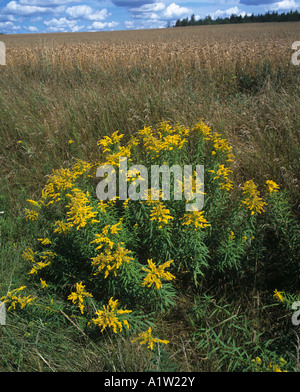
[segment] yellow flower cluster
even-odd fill
[[[88,197],[90,196],[88,192],[85,193],[79,189],[75,188],[72,190],[72,194],[68,194],[65,196],[70,197],[70,202],[66,207],[70,209],[67,213],[68,217],[67,220],[72,222],[73,225],[77,225],[77,230],[86,225],[88,219],[92,219],[91,223],[100,222],[93,218],[99,213],[97,211],[93,211],[92,207],[90,206]]]
[[[221,138],[221,135],[217,133],[212,132],[210,127],[208,126],[201,120],[196,124],[195,125],[192,129],[193,132],[199,132],[203,135],[205,140],[210,141],[212,142],[214,150],[212,151],[212,155],[216,155],[216,151],[220,151],[225,153],[228,162],[232,162],[234,158],[234,156],[232,153],[232,147],[226,139]]]
[[[55,233],[61,234],[65,234],[69,232],[73,226],[74,225],[70,222],[64,222],[60,220],[58,221],[56,221],[54,225],[56,228],[52,231]]]
[[[274,181],[270,180],[268,180],[266,181],[266,185],[268,189],[268,190],[270,193],[274,192],[278,192],[279,188],[279,184],[278,186]]]
[[[159,224],[158,229],[160,229],[164,226],[161,224],[168,224],[168,221],[174,218],[170,215],[170,210],[166,208],[165,208],[164,204],[160,201],[157,201],[152,208],[150,212],[150,220],[153,220],[158,221]]]
[[[38,219],[39,215],[38,211],[32,210],[25,208],[26,221],[30,220],[34,221]]]
[[[168,343],[170,342],[166,340],[157,339],[159,338],[154,338],[152,335],[152,329],[150,326],[149,329],[146,331],[139,334],[137,338],[133,339],[131,342],[133,343],[137,341],[142,345],[144,344],[146,345],[147,343],[147,348],[151,349],[152,350],[156,347],[157,343],[169,344]]]
[[[93,297],[92,294],[84,290],[85,286],[84,286],[81,281],[80,283],[76,283],[76,292],[72,292],[68,297],[68,300],[71,300],[73,304],[77,304],[82,314],[83,314],[84,304],[84,298],[91,297]]]
[[[233,188],[233,184],[232,180],[228,177],[232,171],[231,169],[227,167],[226,168],[224,164],[220,164],[219,166],[218,164],[218,170],[216,171],[212,170],[208,170],[208,172],[211,172],[215,174],[215,178],[214,176],[213,180],[214,181],[221,178],[223,179],[223,182],[220,183],[220,189],[224,189],[228,191],[232,189]]]
[[[275,362],[270,362],[267,369],[268,371],[268,368],[274,372],[288,372],[285,370],[281,370],[281,369],[278,364],[273,363]],[[263,363],[260,357],[256,357],[256,358],[251,360],[251,362],[255,363],[255,365],[257,365],[260,367],[264,366],[263,365]],[[282,367],[283,367],[288,363],[282,358],[279,359],[280,365]]]
[[[110,152],[112,147],[119,143],[121,139],[122,139],[124,135],[122,134],[118,135],[118,130],[111,135],[111,137],[107,136],[103,137],[102,139],[98,141],[98,146],[102,146],[104,154],[106,152]]]
[[[50,251],[45,251],[41,253],[40,257],[40,261],[36,261],[35,256],[36,256],[38,252],[33,252],[32,248],[26,248],[22,253],[22,255],[23,259],[33,264],[33,266],[29,274],[34,274],[38,271],[47,266],[50,265],[56,254]]]
[[[117,308],[118,304],[118,300],[113,301],[113,297],[111,297],[107,306],[103,305],[103,310],[96,311],[97,318],[93,319],[94,324],[99,325],[97,326],[102,327],[101,331],[102,333],[107,326],[113,329],[114,333],[117,333],[117,328],[121,333],[123,328],[122,322],[128,329],[129,327],[128,321],[125,319],[118,319],[118,315],[127,314],[133,312],[130,310],[118,310]]]
[[[94,275],[99,274],[102,270],[106,269],[104,276],[106,279],[111,271],[116,277],[116,270],[118,270],[122,264],[126,262],[128,263],[132,260],[135,260],[131,257],[127,255],[131,253],[131,251],[127,249],[122,246],[123,243],[118,243],[116,250],[113,253],[110,249],[106,249],[106,250],[95,257],[92,258],[92,265],[97,267],[97,271]]]
[[[150,287],[154,284],[155,284],[157,289],[161,289],[162,285],[161,279],[167,280],[171,280],[175,279],[175,276],[168,272],[165,272],[165,269],[169,267],[173,261],[173,260],[168,261],[163,264],[158,266],[158,267],[153,263],[152,258],[148,260],[149,269],[143,267],[142,269],[146,272],[148,272],[147,276],[144,279],[144,283],[143,281],[142,286],[148,285],[148,287]]]
[[[244,197],[246,197],[241,202],[241,203],[246,205],[249,210],[251,211],[252,216],[255,212],[260,213],[264,211],[263,208],[267,203],[264,202],[259,196],[260,194],[253,180],[248,180],[250,181],[245,182],[242,188]]]
[[[282,297],[283,292],[279,292],[276,288],[274,291],[274,293],[273,297],[277,299],[282,302],[283,302],[283,295]]]
[[[18,288],[8,292],[7,295],[0,298],[0,301],[4,303],[8,302],[12,303],[11,304],[8,309],[9,311],[11,308],[16,309],[16,308],[17,303],[19,305],[21,309],[30,304],[34,301],[36,297],[31,297],[30,295],[26,297],[19,296],[19,292],[25,289],[26,287],[27,286],[22,286]]]
[[[183,226],[187,226],[192,225],[196,231],[198,227],[199,228],[204,228],[210,226],[211,226],[204,217],[204,215],[203,217],[204,211],[190,211],[192,212],[185,213],[183,217],[180,219],[183,221],[182,224]]]
[[[186,137],[189,132],[188,128],[178,125],[173,128],[168,122],[164,121],[165,122],[161,122],[157,129],[157,133],[155,133],[151,127],[146,127],[138,132],[138,136],[142,139],[143,145],[147,153],[151,154],[153,159],[159,156],[161,152],[170,151],[176,148],[181,149],[187,141]]]

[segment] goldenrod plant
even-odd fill
[[[172,312],[181,291],[193,296],[216,281],[245,280],[255,288],[275,285],[280,279],[282,286],[299,267],[294,256],[299,246],[297,239],[297,227],[284,194],[273,180],[267,180],[263,189],[259,188],[252,179],[245,179],[244,184],[234,184],[235,159],[230,142],[201,120],[191,127],[164,121],[153,127],[144,127],[129,138],[118,131],[99,140],[99,155],[95,162],[78,161],[71,167],[57,169],[50,174],[38,200],[29,200],[24,214],[28,223],[37,234],[36,241],[25,246],[22,256],[32,282],[40,285],[40,291],[24,297],[20,296],[21,287],[9,292],[1,301],[10,303],[9,309],[39,306],[39,296],[47,296],[49,304],[44,307],[45,314],[55,310],[55,297],[62,314],[79,320],[84,332],[101,335],[105,333],[133,335],[132,342],[138,342],[152,350],[159,344],[169,345],[169,340],[154,338],[152,332],[156,315]],[[257,343],[239,351],[233,338],[221,346],[218,331],[222,332],[231,318],[241,338],[250,340],[252,326],[239,314],[232,316],[226,306],[216,305],[221,322],[204,333],[197,326],[193,335],[197,347],[207,350],[209,361],[213,362],[218,352],[221,357],[231,355],[230,369],[260,369],[260,360],[250,361],[259,350]],[[160,176],[158,193],[150,187],[152,166],[192,165],[193,172],[198,164],[204,166],[204,187],[200,188],[205,197],[202,211],[187,211],[187,205],[191,205],[192,195],[183,192],[182,186],[189,176],[184,172],[180,182],[175,175],[170,177],[169,198],[164,193],[164,181]],[[99,200],[95,191],[100,180],[95,175],[100,164],[111,168],[112,177],[105,175],[107,188],[120,189],[121,175],[124,176],[121,159],[126,159],[128,168],[125,179],[128,192],[125,198],[116,192],[113,198]],[[191,323],[195,324],[202,311],[208,317],[207,311],[201,310],[201,304],[197,303],[191,313]],[[203,301],[203,309],[213,305],[206,296]],[[191,193],[195,192],[197,185],[192,175]],[[175,197],[175,191],[180,185],[183,197]],[[290,281],[291,288],[296,288],[297,277]],[[276,296],[281,301],[281,294],[276,289]],[[130,191],[139,197],[129,198]],[[272,242],[277,242],[276,247],[268,248]],[[148,169],[142,172],[142,166]],[[228,319],[222,319],[224,313]]]

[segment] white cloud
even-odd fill
[[[134,28],[134,22],[132,21],[125,21],[124,24],[125,28],[128,29]]]
[[[105,28],[113,28],[119,25],[119,22],[111,21],[113,22],[103,22],[95,21],[92,25],[88,27],[89,30],[98,31],[96,30],[101,30]]]
[[[11,1],[3,9],[4,13],[22,16],[26,16],[41,13],[50,13],[56,11],[62,11],[65,9],[62,5],[56,8],[36,6],[37,5],[24,5],[20,4],[15,1]]]
[[[104,20],[109,16],[112,14],[108,13],[107,9],[103,8],[102,10],[93,10],[90,6],[84,5],[79,5],[77,6],[69,7],[66,9],[66,13],[73,18],[77,18],[82,19],[99,21]]]
[[[28,28],[28,31],[33,32],[38,32],[38,30],[36,26],[28,26],[27,30]]]
[[[145,4],[139,7],[130,9],[131,12],[158,12],[162,11],[166,8],[164,3],[160,2],[152,4]]]
[[[14,32],[21,29],[21,26],[15,26],[11,21],[7,21],[5,22],[0,22],[0,29],[1,31],[9,33],[10,32]]]
[[[191,14],[191,10],[185,7],[182,7],[174,3],[171,3],[162,14],[165,19],[170,19],[170,20],[178,18],[184,16],[188,15],[190,12]]]
[[[293,0],[281,0],[283,1],[276,2],[270,6],[270,10],[278,11],[281,10],[290,10],[294,8],[300,7],[300,3],[297,3]]]
[[[225,10],[218,10],[215,12],[210,14],[213,19],[220,17],[229,17],[233,14],[235,15],[244,17],[246,14],[246,12],[244,11],[240,11],[237,6],[233,7],[232,7]]]
[[[48,21],[44,21],[44,23],[48,28],[49,30],[54,31],[58,31],[62,32],[66,31],[70,31],[74,32],[78,31],[83,28],[83,26],[79,26],[77,25],[77,21],[73,20],[69,20],[64,17],[63,17],[59,19],[54,18]]]

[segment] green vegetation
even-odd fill
[[[14,64],[0,70],[0,158],[1,162],[0,229],[0,296],[7,306],[7,326],[0,326],[0,369],[10,371],[297,371],[299,367],[299,327],[292,324],[292,303],[299,300],[299,221],[298,214],[299,180],[300,72],[282,52],[265,50],[263,58],[246,53],[246,57],[234,56],[239,46],[230,47],[228,59],[217,52],[200,52],[207,60],[200,64],[193,58],[194,48],[184,57],[185,46],[178,42],[179,57],[169,51],[165,58],[160,46],[152,53],[146,43],[125,57],[110,55],[111,47],[94,61],[83,62],[81,46],[77,56],[56,57],[55,49],[41,49],[30,58],[30,51]],[[105,208],[96,198],[95,191],[98,180],[94,176],[96,164],[112,159],[111,154],[130,146],[133,163],[149,164],[154,153],[156,162],[205,164],[205,204],[203,216],[185,216],[184,202],[165,201],[161,209],[145,202],[111,203]],[[180,135],[179,139],[166,139],[168,134]],[[161,136],[157,132],[157,126],[163,121]]]
[[[249,23],[281,22],[292,22],[300,20],[300,13],[296,10],[292,11],[285,13],[286,12],[279,13],[276,11],[271,12],[269,11],[264,14],[260,14],[254,15],[253,13],[250,15],[247,14],[243,15],[237,15],[233,14],[229,17],[218,17],[214,19],[209,15],[202,19],[196,20],[195,16],[193,13],[190,18],[183,18],[182,20],[178,19],[173,27],[196,26],[203,25],[226,24]]]

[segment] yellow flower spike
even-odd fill
[[[170,215],[170,210],[166,208],[164,208],[164,204],[162,202],[158,201],[153,205],[153,206],[150,213],[150,220],[154,220],[158,222],[158,223],[163,223],[168,224],[168,221],[172,219],[175,219]],[[160,224],[158,228],[161,229],[163,226],[164,225]]]
[[[30,220],[34,221],[38,219],[39,217],[39,213],[37,211],[26,209],[28,208],[25,208],[26,220],[26,221]]]
[[[267,180],[266,183],[266,185],[268,189],[269,193],[276,192],[278,192],[280,188],[278,187],[280,186],[275,183],[275,182],[271,180]]]
[[[182,222],[182,226],[189,226],[191,225],[194,229],[203,228],[211,226],[205,218],[203,217],[204,211],[190,211],[192,212],[185,213],[183,217],[181,218]]]
[[[139,341],[139,342],[142,346],[143,344],[147,345],[147,348],[153,350],[157,343],[167,344],[170,342],[166,340],[157,339],[159,338],[154,338],[152,335],[152,329],[150,326],[149,329],[147,331],[140,333],[139,333],[138,337],[132,340],[131,342],[133,343]]]
[[[168,261],[161,265],[157,266],[153,263],[152,259],[148,259],[148,265],[150,269],[144,268],[145,267],[141,268],[146,272],[148,272],[147,276],[144,279],[144,283],[143,281],[142,286],[146,286],[151,287],[154,283],[155,285],[157,290],[159,290],[162,286],[161,278],[162,279],[167,280],[171,280],[175,279],[175,276],[168,272],[165,272],[165,269],[169,267],[173,260]]]
[[[88,191],[86,194],[80,190],[76,188],[72,189],[72,194],[67,194],[66,196],[70,197],[70,203],[66,207],[70,209],[67,212],[68,217],[67,220],[70,221],[73,225],[77,226],[77,230],[78,230],[86,225],[88,220],[92,218],[92,222],[100,222],[93,218],[99,213],[97,211],[93,211],[92,207],[89,204],[89,196]]]
[[[68,300],[70,300],[74,303],[72,304],[77,304],[82,314],[83,314],[84,304],[84,298],[91,297],[93,297],[92,294],[84,290],[85,286],[84,286],[81,281],[80,283],[76,283],[76,292],[72,292],[68,297]]]
[[[42,288],[44,288],[48,287],[47,282],[46,284],[46,280],[45,282],[44,280],[40,278],[40,280]]]
[[[70,222],[67,223],[62,221],[56,221],[54,225],[55,229],[54,228],[53,233],[66,234],[70,231],[73,226],[74,225]]]
[[[122,319],[118,319],[118,315],[128,314],[132,312],[132,310],[123,310],[117,309],[118,305],[118,300],[113,301],[113,297],[111,297],[107,306],[103,305],[103,310],[96,311],[97,318],[91,320],[100,327],[102,327],[101,332],[103,332],[106,327],[112,328],[114,333],[117,333],[118,331],[122,332],[123,327],[122,322],[129,330],[129,324],[127,320]]]
[[[241,202],[241,203],[246,205],[249,210],[251,211],[252,216],[255,212],[260,213],[264,211],[263,207],[267,204],[259,196],[260,194],[258,190],[257,191],[257,187],[254,183],[253,180],[248,180],[250,181],[245,182],[242,188],[244,197],[246,197]]]
[[[283,292],[279,292],[276,288],[274,291],[274,293],[273,297],[277,299],[282,302],[283,302],[283,298],[282,296]]]

